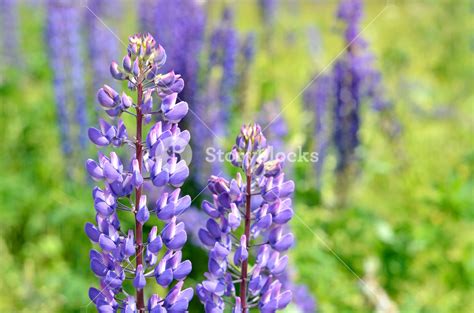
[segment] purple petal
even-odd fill
[[[143,266],[140,264],[139,266],[138,264],[136,271],[136,275],[133,281],[133,286],[138,289],[143,289],[146,285],[146,280],[144,276],[143,270]]]
[[[165,119],[172,123],[178,123],[188,112],[188,104],[185,102],[181,102],[177,104],[172,108],[172,109],[167,112],[164,113],[164,115]]]
[[[281,185],[280,190],[280,197],[287,197],[291,195],[294,191],[295,187],[295,185],[293,181],[289,180]]]
[[[162,171],[153,177],[152,176],[152,181],[155,186],[160,187],[161,187],[168,183],[169,179],[169,174],[167,171],[163,170]]]
[[[89,289],[89,293],[88,291],[89,298],[93,303],[98,304],[96,303],[104,298],[104,297],[100,291],[97,289],[92,287],[90,288]]]
[[[149,243],[148,248],[150,252],[155,254],[159,252],[161,250],[162,246],[162,240],[160,236],[157,236],[154,240]]]
[[[185,278],[191,271],[192,269],[192,265],[190,261],[188,260],[185,261],[179,264],[175,271],[173,273],[175,281],[176,280],[181,280]]]
[[[211,203],[206,200],[205,199],[202,203],[202,209],[210,216],[214,218],[218,218],[220,215],[219,211],[215,209],[215,208]]]
[[[94,128],[89,128],[88,131],[88,136],[91,141],[95,144],[99,146],[107,146],[110,142],[98,129]]]
[[[146,195],[142,195],[139,202],[140,207],[139,208],[136,217],[137,221],[141,223],[141,224],[145,224],[148,220],[150,215],[146,203]]]
[[[89,174],[92,178],[96,180],[100,180],[104,178],[104,173],[102,169],[98,164],[97,162],[91,159],[88,159],[86,162],[86,168]]]
[[[135,254],[134,237],[133,231],[131,230],[129,230],[128,235],[125,241],[125,245],[124,250],[126,256],[131,256]]]
[[[187,239],[187,235],[185,231],[183,230],[184,231],[177,232],[173,238],[167,242],[165,242],[165,244],[169,249],[174,250],[178,250],[182,248],[185,243]]]
[[[284,210],[280,211],[277,215],[273,217],[273,222],[277,224],[284,224],[286,223],[292,218],[293,214],[293,210],[290,208],[285,208]]]
[[[103,250],[108,251],[113,251],[115,248],[116,250],[116,244],[109,238],[103,234],[101,234],[99,238],[99,244]]]
[[[272,246],[274,249],[280,252],[288,250],[293,244],[294,242],[294,238],[293,234],[289,233],[282,237],[275,243]]]
[[[200,229],[198,233],[198,235],[202,243],[208,246],[213,247],[216,241],[209,233],[208,231],[204,229]]]
[[[286,291],[280,294],[277,299],[278,304],[277,305],[277,309],[280,310],[284,309],[289,303],[290,302],[292,298],[292,294],[290,290],[286,290]]]
[[[173,273],[172,269],[166,269],[164,272],[159,275],[155,275],[156,280],[158,284],[164,287],[168,287],[171,283],[173,279]]]
[[[101,234],[99,230],[91,223],[86,223],[85,226],[85,231],[87,235],[92,241],[97,243]]]
[[[99,103],[103,106],[107,108],[112,108],[115,106],[115,102],[113,98],[106,92],[104,88],[100,88],[97,94],[97,99]]]

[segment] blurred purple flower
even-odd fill
[[[198,100],[194,108],[194,113],[191,120],[191,124],[193,128],[193,132],[200,140],[194,142],[193,166],[199,169],[196,174],[195,180],[203,186],[209,175],[214,174],[216,175],[224,173],[224,169],[221,162],[208,162],[206,159],[208,149],[216,151],[223,151],[220,140],[226,135],[231,112],[235,103],[234,95],[238,86],[237,81],[237,59],[239,52],[238,35],[233,23],[233,11],[230,7],[226,7],[223,12],[221,21],[212,32],[209,41],[209,58],[207,62],[207,70],[203,78],[203,83]]]
[[[335,64],[333,69],[335,98],[334,113],[334,125],[333,138],[337,154],[337,162],[336,171],[340,173],[344,172],[347,168],[357,160],[356,149],[359,145],[359,132],[361,120],[360,114],[361,104],[367,100],[371,101],[374,108],[380,106],[385,106],[379,96],[375,97],[377,88],[380,81],[380,75],[374,67],[374,56],[367,50],[368,44],[360,35],[360,24],[363,13],[363,5],[362,0],[344,0],[340,2],[337,14],[337,17],[344,22],[346,26],[344,34],[347,48],[345,53]]]
[[[315,164],[317,187],[319,190],[322,186],[322,177],[325,159],[330,141],[330,134],[329,121],[330,105],[333,98],[331,93],[333,88],[332,85],[332,77],[327,75],[319,76],[304,93],[304,100],[306,107],[309,111],[314,113],[314,138],[316,145],[314,148],[318,154],[318,160]]]
[[[267,27],[271,27],[274,24],[276,12],[278,8],[278,0],[259,0],[258,4],[259,4],[260,11],[262,18],[264,22]]]
[[[53,80],[55,93],[57,112],[61,138],[62,149],[64,154],[69,155],[73,152],[74,141],[71,128],[78,127],[78,140],[81,147],[85,146],[87,142],[87,112],[84,75],[84,68],[82,63],[81,44],[81,22],[80,7],[69,2],[60,0],[48,0],[48,9],[46,35],[47,39],[50,64],[53,70]],[[76,109],[69,108],[69,103],[73,103]],[[76,125],[71,123],[75,121]]]
[[[109,69],[108,64],[113,57],[119,54],[119,43],[118,39],[111,35],[109,27],[118,26],[112,22],[121,20],[123,14],[123,10],[121,1],[94,0],[87,2],[88,7],[84,11],[86,19],[88,51],[89,57],[92,66],[92,83],[94,90],[97,90],[101,85],[109,76]],[[108,25],[106,27],[102,24],[101,20]],[[112,87],[118,87],[117,84],[113,84]],[[117,30],[114,28],[114,32]]]
[[[237,78],[237,58],[239,50],[239,41],[237,31],[234,25],[234,12],[232,8],[226,7],[223,12],[221,23],[215,28],[211,35],[210,45],[210,66],[219,66],[222,70],[222,74],[220,78],[218,100],[220,105],[219,112],[220,124],[222,128],[226,125],[230,117],[231,107],[234,102],[234,95]],[[226,135],[226,132],[222,129],[218,129],[219,135]]]
[[[199,60],[203,46],[205,30],[206,14],[201,3],[195,0],[178,0],[174,1],[162,0],[151,1],[141,0],[145,5],[139,5],[139,19],[142,29],[154,34],[167,49],[167,54],[170,58],[162,70],[167,71],[172,69],[181,74],[184,80],[188,82],[179,96],[182,100],[194,103],[197,99],[198,89]]]

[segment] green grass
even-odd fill
[[[333,152],[329,153],[321,199],[315,188],[311,164],[297,164],[295,209],[297,216],[292,223],[298,244],[291,254],[297,280],[308,285],[316,296],[321,312],[371,312],[373,308],[363,295],[357,276],[364,277],[364,262],[373,257],[380,265],[376,278],[402,312],[474,312],[472,292],[474,281],[473,189],[474,185],[473,111],[472,12],[468,1],[395,1],[370,23],[384,7],[383,2],[369,0],[364,25],[368,25],[363,34],[378,58],[377,63],[383,71],[388,95],[393,101],[403,128],[400,138],[391,141],[380,129],[381,116],[366,107],[363,113],[362,146],[359,152],[363,156],[362,171],[348,196],[348,207],[342,211],[335,206],[338,191],[331,169],[335,162]],[[51,81],[52,74],[48,66],[42,34],[43,13],[22,6],[22,54],[25,61],[22,65],[10,64],[0,89],[0,139],[1,143],[0,184],[0,266],[3,270],[0,286],[0,312],[93,312],[87,297],[87,288],[96,282],[88,267],[88,250],[91,245],[82,231],[85,221],[93,219],[92,197],[83,172],[83,158],[94,155],[93,149],[71,160],[61,157]],[[279,97],[285,109],[283,114],[290,126],[290,144],[297,145],[307,142],[309,113],[304,111],[299,93],[309,80],[335,58],[342,47],[334,17],[335,1],[301,1],[297,7],[290,1],[283,1],[271,40],[261,39],[264,31],[253,1],[241,1],[237,8],[237,24],[242,33],[255,29],[259,36],[259,45],[246,99],[247,113],[234,115],[230,129],[235,134],[241,123],[252,120],[252,113],[263,101]],[[310,24],[319,27],[323,40],[323,51],[316,59],[308,53],[306,33]],[[199,281],[205,268],[205,256],[189,247],[185,252],[196,263],[191,282]],[[131,14],[121,26],[120,36],[124,38],[136,29]],[[211,2],[210,26],[215,23],[223,2]],[[73,169],[72,179],[66,179],[66,166]],[[192,312],[202,310],[195,300]]]

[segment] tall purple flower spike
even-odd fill
[[[74,3],[60,0],[48,0],[47,37],[49,57],[54,76],[54,88],[58,119],[63,153],[70,156],[76,143],[72,135],[74,133],[70,128],[78,127],[78,136],[77,140],[81,148],[85,147],[87,143],[87,127],[88,121],[85,88],[85,80],[84,67],[82,63],[81,44],[81,9],[79,5]],[[68,103],[74,104],[74,108],[68,107]]]
[[[164,70],[169,70],[173,69],[181,74],[187,83],[179,97],[185,101],[196,101],[198,92],[199,57],[202,51],[204,41],[206,20],[206,14],[203,5],[194,0],[176,0],[171,2],[167,0],[155,0],[152,8],[154,9],[152,31],[167,48],[167,52],[170,57],[168,64],[164,66]],[[175,39],[180,37],[180,41]]]
[[[365,100],[371,100],[373,109],[382,110],[390,105],[387,101],[383,100],[380,94],[380,74],[373,66],[374,57],[367,49],[367,42],[360,35],[360,24],[363,14],[363,5],[362,0],[344,0],[340,2],[337,14],[338,19],[342,20],[346,25],[344,36],[347,47],[346,53],[338,60],[334,66],[333,72],[335,105],[333,110],[334,118],[334,125],[333,138],[337,154],[337,164],[336,171],[341,174],[357,159],[355,152],[360,143],[359,132],[361,120],[360,115],[361,104]]]
[[[209,162],[207,159],[206,148],[212,148],[218,151],[222,150],[222,144],[219,140],[219,137],[224,138],[227,134],[228,124],[230,121],[230,114],[235,103],[235,96],[238,80],[238,76],[237,59],[239,55],[239,40],[237,31],[234,25],[233,12],[232,7],[227,7],[223,10],[221,20],[214,30],[212,30],[209,41],[209,57],[207,66],[208,70],[205,77],[204,87],[195,108],[195,116],[193,116],[193,133],[201,139],[198,141],[194,141],[194,152],[193,157],[195,166],[200,169],[196,178],[197,182],[204,185],[210,174],[219,174],[225,171],[220,162]],[[210,131],[207,125],[212,125],[212,131]],[[252,57],[251,50],[248,56]]]
[[[119,1],[95,0],[87,2],[88,8],[84,10],[87,30],[87,39],[89,59],[92,66],[92,83],[95,91],[108,78],[109,70],[107,65],[110,60],[119,53],[119,46],[120,42],[114,37],[110,35],[109,27],[116,28],[123,15],[123,3]],[[105,22],[108,26],[107,29],[101,22]],[[114,84],[113,87],[119,86]],[[96,17],[100,17],[100,20]],[[113,29],[115,33],[117,31]]]
[[[248,312],[256,306],[262,312],[273,312],[285,308],[291,300],[292,296],[291,292],[283,287],[280,277],[285,271],[289,259],[284,253],[293,245],[294,235],[286,231],[285,226],[293,215],[291,198],[294,188],[293,180],[285,180],[281,160],[270,160],[269,148],[258,124],[243,126],[231,153],[231,163],[242,170],[243,177],[239,172],[234,179],[229,181],[221,177],[211,176],[208,186],[213,195],[213,202],[203,201],[202,209],[210,216],[205,227],[200,230],[199,235],[201,240],[209,249],[208,273],[205,274],[206,280],[197,285],[197,293],[207,312],[224,312],[226,303],[231,303],[232,312]]]
[[[315,164],[316,180],[316,186],[319,191],[322,187],[322,178],[324,166],[328,148],[330,143],[330,132],[329,121],[330,104],[333,99],[332,90],[333,85],[332,77],[328,75],[319,76],[304,93],[304,100],[306,108],[313,113],[314,120],[314,124],[311,130],[312,135],[314,131],[315,144],[313,148],[318,152],[318,159]]]
[[[112,62],[110,72],[115,79],[128,81],[129,89],[137,94],[135,101],[124,92],[119,93],[106,84],[98,90],[97,97],[99,104],[112,119],[113,123],[100,119],[99,128],[91,128],[88,133],[90,140],[99,147],[119,148],[125,145],[132,147],[134,154],[125,165],[114,150],[108,155],[99,152],[98,160],[88,159],[85,166],[92,179],[103,182],[100,187],[94,187],[93,193],[96,223],[85,224],[85,231],[90,240],[100,246],[101,251],[90,250],[91,269],[100,280],[100,288],[90,288],[89,295],[99,312],[185,312],[193,295],[192,288],[182,290],[183,282],[192,269],[191,262],[182,259],[181,250],[187,239],[183,222],[177,222],[177,217],[189,207],[191,200],[189,196],[180,195],[180,188],[189,174],[186,162],[179,156],[190,139],[189,131],[182,131],[178,125],[189,109],[186,102],[177,102],[176,94],[182,90],[184,83],[180,76],[173,72],[158,74],[167,57],[164,50],[151,36],[138,34],[129,38],[128,52],[120,63]],[[172,287],[163,298],[154,293],[146,302],[144,290],[153,278],[163,287]],[[126,231],[121,227],[119,215],[133,213],[135,220],[135,228]],[[144,241],[143,225],[152,220],[154,215],[165,224],[161,231],[154,225]],[[159,196],[155,205],[149,206],[143,186],[146,180],[155,186],[150,194]],[[133,114],[135,130],[133,136],[128,135],[129,131],[120,117],[122,113]],[[145,128],[152,115],[158,115],[158,122],[151,126],[143,138]],[[128,279],[136,292],[127,291],[124,283]],[[160,105],[154,110],[155,101]]]

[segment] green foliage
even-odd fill
[[[322,312],[371,312],[373,308],[361,291],[359,278],[363,278],[365,261],[373,257],[381,264],[376,278],[402,312],[474,312],[472,292],[474,281],[474,149],[472,143],[473,107],[472,16],[469,1],[395,1],[364,32],[383,72],[389,97],[394,101],[395,111],[403,126],[400,137],[390,140],[379,128],[380,116],[365,107],[362,133],[363,147],[360,152],[364,160],[363,169],[351,191],[347,209],[336,208],[337,190],[331,170],[334,160],[330,150],[323,191],[315,191],[312,164],[296,164],[295,217],[292,224],[298,243],[292,255],[298,281],[307,284],[316,296]],[[23,55],[26,61],[16,70],[11,67],[0,83],[0,153],[0,267],[3,271],[0,286],[0,312],[85,312],[88,308],[87,288],[96,281],[88,268],[87,250],[92,246],[83,233],[83,224],[94,217],[90,189],[82,172],[84,155],[74,160],[64,160],[61,156],[50,72],[42,41],[42,13],[23,7],[22,12]],[[334,18],[335,3],[324,1],[281,1],[281,7],[270,42],[260,42],[250,86],[247,107],[256,108],[264,101],[279,96],[285,109],[283,114],[290,125],[290,144],[297,145],[307,142],[309,112],[304,112],[299,93],[315,73],[324,70],[342,48]],[[249,0],[237,4],[237,23],[242,32],[257,28],[259,35],[264,33],[255,5]],[[323,52],[320,59],[314,60],[307,50],[306,28],[315,24],[323,36]],[[193,246],[183,252],[194,261],[192,279],[199,281],[206,267],[205,255]],[[367,1],[366,26],[383,8],[383,2]],[[66,178],[65,161],[78,164],[70,179]],[[216,18],[221,2],[211,2],[211,21]],[[234,132],[244,120],[237,114],[230,125]],[[202,307],[195,301],[191,310],[196,313]],[[124,26],[122,38],[133,31]],[[191,185],[186,190],[198,193]]]

